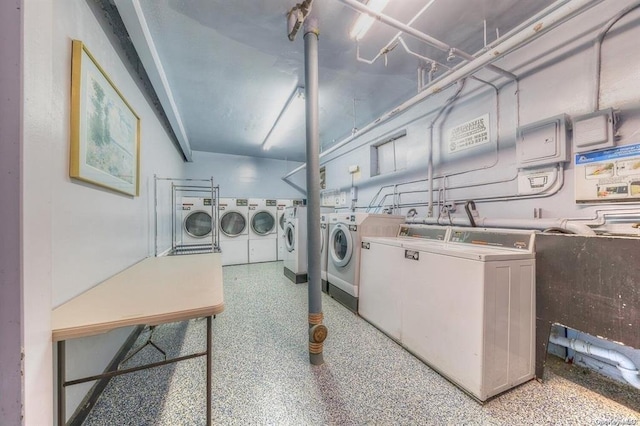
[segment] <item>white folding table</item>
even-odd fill
[[[217,253],[147,258],[110,278],[54,309],[52,316],[52,339],[57,342],[58,356],[57,370],[58,380],[58,425],[66,424],[65,403],[65,387],[73,385],[115,376],[202,356],[206,357],[207,392],[206,401],[207,424],[211,424],[211,363],[212,317],[224,310],[221,255]],[[128,369],[120,369],[93,376],[70,381],[65,379],[65,340],[84,337],[107,332],[116,328],[135,325],[155,325],[192,319],[207,317],[207,342],[205,351]]]

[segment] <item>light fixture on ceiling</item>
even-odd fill
[[[350,32],[350,37],[358,41],[363,38],[370,28],[374,22],[375,18],[366,14],[367,13],[362,13],[357,19],[354,24]],[[389,0],[370,0],[365,4],[376,12],[381,12],[386,6]]]
[[[277,133],[283,133],[290,129],[300,121],[300,112],[304,111],[305,97],[304,87],[296,87],[295,89],[288,99],[285,105],[272,126],[265,138],[262,145],[263,150],[269,150],[273,145],[275,141],[279,139]],[[276,128],[278,128],[278,132],[276,132]]]

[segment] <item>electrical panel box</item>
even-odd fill
[[[615,147],[615,117],[613,109],[609,109],[603,110],[573,118],[573,142],[574,152],[578,153],[600,149]]]
[[[530,195],[545,192],[557,182],[558,176],[558,170],[555,168],[548,168],[532,170],[523,170],[518,173],[518,195]]]
[[[517,164],[519,168],[523,168],[534,167],[568,161],[567,141],[568,137],[568,116],[565,114],[554,117],[519,127],[517,133],[516,150]]]

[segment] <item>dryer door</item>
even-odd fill
[[[186,216],[183,223],[184,231],[190,236],[194,238],[204,238],[210,235],[212,230],[212,217],[208,212],[202,211],[193,211]]]
[[[321,253],[325,253],[326,247],[325,248],[326,243],[325,238],[326,240],[325,234],[326,224],[321,224],[320,230],[321,252]]]
[[[283,211],[279,216],[279,225],[281,230],[284,231],[285,227],[285,214]]]
[[[288,222],[285,226],[285,232],[284,236],[285,240],[285,245],[288,252],[292,252],[295,248],[295,226],[292,222]]]
[[[260,236],[265,236],[273,232],[275,225],[275,219],[272,213],[265,211],[259,211],[253,215],[251,221],[251,225],[253,232]]]
[[[244,215],[236,211],[226,211],[220,219],[220,230],[227,236],[232,237],[236,237],[244,232],[246,228],[246,220]]]
[[[332,230],[329,237],[329,251],[331,259],[335,266],[339,267],[343,267],[349,263],[353,253],[353,239],[347,225],[340,223],[338,223]]]

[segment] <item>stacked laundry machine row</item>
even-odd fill
[[[222,265],[231,265],[274,261],[284,259],[284,249],[277,244],[285,239],[278,237],[284,234],[284,223],[281,219],[285,206],[303,204],[303,200],[296,200],[284,199],[220,198],[218,207],[219,215],[219,221],[215,229],[213,225],[212,214],[215,203],[210,198],[188,197],[182,197],[182,245],[198,245],[211,238],[213,230],[220,230],[220,247],[222,254]]]

